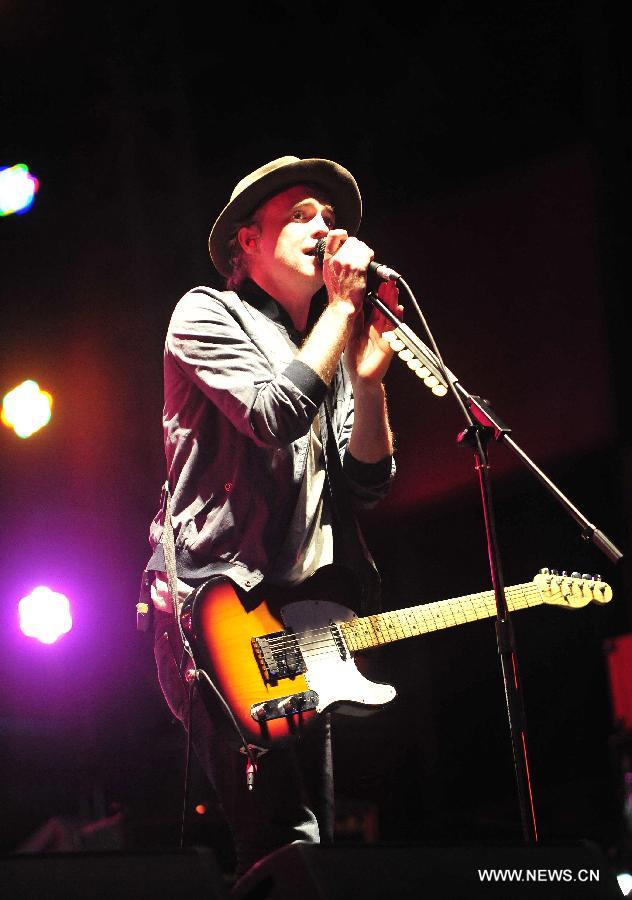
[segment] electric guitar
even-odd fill
[[[319,714],[327,710],[363,716],[390,702],[397,695],[393,686],[369,681],[360,673],[353,659],[354,653],[497,615],[493,590],[359,618],[348,608],[331,600],[331,589],[315,589],[312,597],[281,605],[288,592],[282,592],[280,601],[271,588],[264,598],[255,595],[254,601],[243,601],[231,582],[217,579],[202,585],[186,600],[181,613],[181,623],[191,645],[198,669],[203,670],[227,703],[247,742],[264,750],[299,736]],[[593,602],[604,605],[612,599],[612,589],[597,576],[561,573],[544,569],[530,582],[505,588],[506,603],[511,612],[547,604],[575,610]]]

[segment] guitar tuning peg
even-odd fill
[[[586,580],[593,580],[591,575],[589,574],[591,573],[582,573],[582,578]]]
[[[551,569],[550,572],[551,575],[557,576],[559,575],[559,571],[556,569]]]
[[[599,582],[600,583],[602,582],[602,578],[600,574],[596,574],[598,575],[595,575],[595,581]]]
[[[561,575],[563,578],[567,577],[567,572],[566,570],[562,570]]]
[[[547,575],[551,573],[550,572],[548,568],[544,567],[539,570],[539,574]]]
[[[579,572],[577,571],[573,571],[572,573],[571,571],[571,576],[573,579],[577,579],[582,578],[580,577],[586,578],[586,576],[581,576]]]

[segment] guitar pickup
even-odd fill
[[[251,644],[265,683],[274,684],[281,678],[293,678],[308,671],[299,647],[298,641],[294,633],[289,630],[269,634],[251,639]]]
[[[262,722],[287,717],[316,709],[319,702],[319,696],[315,691],[309,690],[295,694],[256,704],[251,707],[251,716],[255,721]]]

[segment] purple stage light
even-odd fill
[[[14,213],[22,214],[29,210],[33,203],[34,197],[39,187],[39,181],[29,172],[27,164],[18,164],[10,167],[0,167],[0,216],[7,216]]]
[[[21,630],[26,636],[34,638],[45,644],[51,644],[55,642],[64,634],[70,631],[72,627],[72,619],[69,601],[67,597],[44,586],[37,586],[31,593],[20,600],[18,605],[20,625]]]

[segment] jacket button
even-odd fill
[[[233,486],[232,482],[227,482],[226,484],[225,482],[224,488],[227,493],[231,491],[233,487]]]

